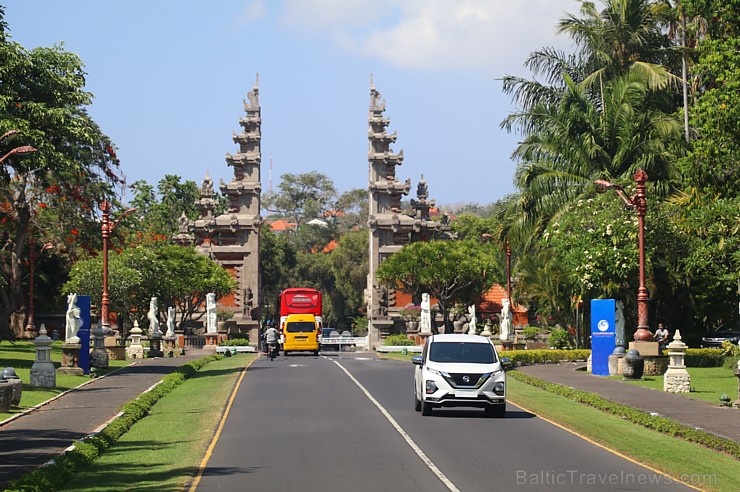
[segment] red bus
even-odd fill
[[[305,287],[285,288],[279,295],[280,331],[282,328],[286,317],[290,314],[313,314],[316,318],[320,328],[322,327],[322,294],[319,290]]]

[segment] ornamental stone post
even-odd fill
[[[668,368],[664,376],[663,388],[665,392],[678,393],[686,393],[690,392],[690,376],[685,366],[684,359],[687,346],[682,341],[680,331],[676,330],[672,341],[667,347],[670,360]]]

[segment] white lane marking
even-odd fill
[[[459,490],[425,454],[421,449],[411,438],[380,403],[373,397],[370,393],[345,367],[335,360],[332,360],[360,389],[366,396],[379,410],[391,424],[395,429],[426,465],[443,483],[450,491],[459,492]]]

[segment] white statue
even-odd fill
[[[175,316],[176,312],[175,307],[168,307],[167,314],[167,330],[165,336],[168,337],[175,337]]]
[[[420,327],[420,334],[428,335],[432,335],[431,314],[430,295],[427,293],[423,293],[422,296],[421,306]]]
[[[217,333],[217,325],[216,302],[216,297],[215,293],[208,293],[206,297],[207,329],[207,333]]]
[[[80,343],[80,339],[77,335],[78,331],[84,323],[81,317],[81,309],[76,305],[77,299],[77,294],[69,294],[67,298],[66,324],[65,341],[67,343],[75,344]]]
[[[150,307],[148,312],[147,317],[149,321],[149,330],[150,336],[157,338],[162,336],[159,326],[158,316],[157,297],[152,297],[150,301]]]
[[[477,325],[476,312],[475,305],[472,305],[468,307],[468,312],[470,317],[468,334],[475,335],[477,332],[477,328],[476,323]]]
[[[510,303],[509,299],[505,298],[502,301],[502,306],[500,328],[500,341],[511,341],[512,337],[512,315],[511,310]]]

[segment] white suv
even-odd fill
[[[505,416],[506,408],[506,378],[504,366],[508,363],[508,359],[501,360],[489,339],[480,335],[457,334],[440,334],[428,337],[421,356],[412,356],[412,361],[415,365],[414,390],[415,410],[426,416],[431,415],[433,408],[445,406],[483,407],[486,413],[500,418]]]

